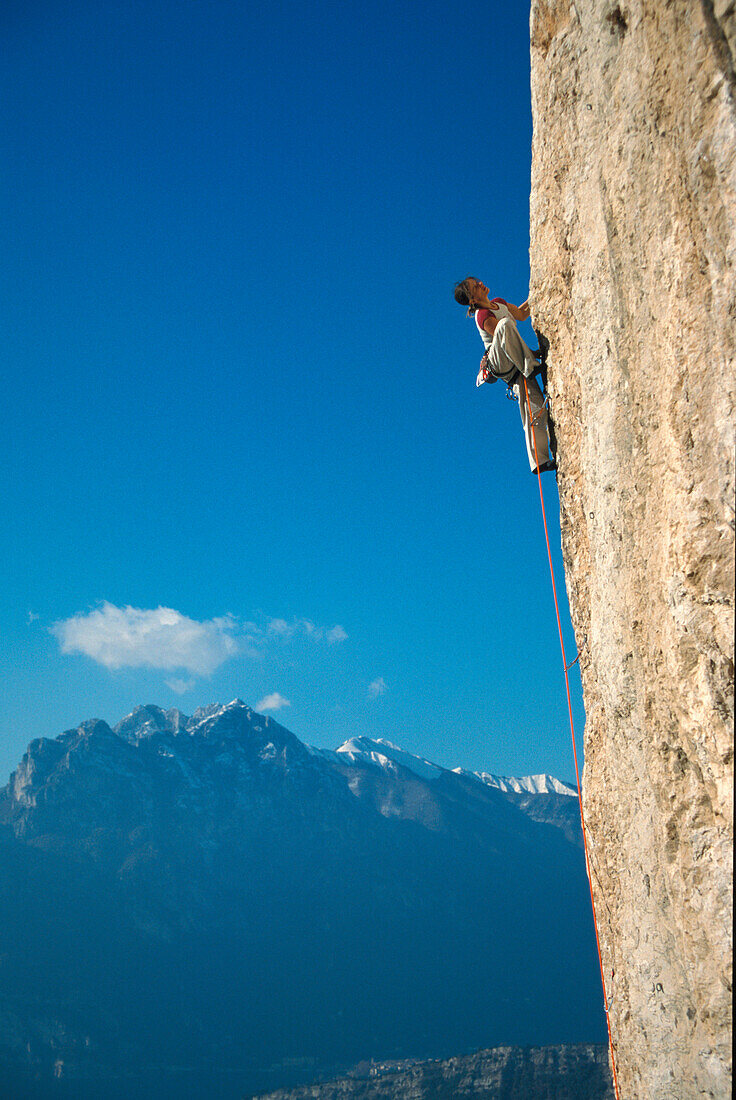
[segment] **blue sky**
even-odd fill
[[[513,774],[545,771],[572,776],[565,696],[535,478],[529,474],[516,406],[505,400],[502,386],[474,388],[481,341],[452,296],[453,282],[472,272],[517,305],[527,296],[531,120],[527,5],[490,4],[479,17],[444,2],[304,5],[181,0],[11,5],[3,16],[2,202],[3,495],[1,777],[11,771],[32,737],[53,736],[93,715],[115,722],[141,701],[191,710],[213,700],[270,701],[277,719],[311,744],[332,747],[357,734],[386,738],[442,764]],[[544,480],[556,554],[559,546],[558,505],[553,476]]]

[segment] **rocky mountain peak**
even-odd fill
[[[176,733],[182,724],[181,718],[186,725],[187,718],[177,710],[165,711],[151,703],[137,707],[114,727],[115,734],[127,740],[135,742],[158,733]]]
[[[190,718],[149,704],[132,710],[114,729],[100,719],[32,743],[0,799],[0,928],[6,927],[0,982],[0,1093],[4,1035],[21,1031],[35,1036],[33,1052],[12,1053],[13,1065],[40,1058],[50,1078],[60,1057],[76,1074],[120,1076],[141,1065],[178,1066],[196,1048],[207,1071],[215,1063],[246,1081],[295,1056],[281,1022],[286,1011],[302,1021],[298,1035],[319,1068],[393,1048],[398,1034],[406,1050],[482,1045],[502,1033],[524,1044],[542,1038],[542,1029],[530,1026],[526,998],[533,996],[536,1016],[553,1022],[558,1038],[601,1038],[603,1019],[594,1020],[594,943],[589,926],[576,800],[559,794],[493,789],[476,776],[455,774],[385,741],[355,738],[334,752],[311,749],[272,719],[237,700],[200,709]],[[54,1012],[60,1038],[48,1039],[47,1012]]]

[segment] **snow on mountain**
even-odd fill
[[[238,698],[226,704],[217,703],[198,708],[190,718],[174,707],[166,711],[152,704],[137,707],[114,727],[114,733],[131,742],[137,742],[161,734],[178,734],[185,731],[189,736],[207,737],[214,728],[221,735],[226,735],[228,730],[237,731],[247,727],[254,733],[260,734],[269,729],[273,721],[269,716],[259,714]]]
[[[270,716],[258,714],[238,698],[226,704],[216,703],[197,709],[190,718],[175,708],[165,711],[154,705],[139,706],[114,727],[114,732],[133,743],[161,734],[177,734],[184,730],[190,736],[206,736],[215,727],[221,735],[229,726],[235,731],[240,730],[243,720],[253,733],[265,733],[274,724]],[[402,748],[383,738],[373,739],[359,735],[348,740],[334,750],[305,746],[309,754],[333,764],[369,765],[391,773],[398,767],[406,769],[429,783],[450,771]],[[578,797],[575,787],[545,773],[520,777],[499,776],[485,772],[474,772],[457,767],[450,773],[477,781],[508,794],[553,794]]]
[[[426,781],[435,779],[445,770],[422,758],[409,753],[396,746],[384,739],[373,740],[366,737],[355,737],[347,741],[336,750],[340,758],[346,759],[353,763],[363,762],[373,764],[381,768],[388,769],[397,764],[413,772]]]
[[[180,729],[186,728],[189,718],[175,707],[165,711],[159,707],[152,704],[137,707],[113,728],[113,732],[127,740],[136,741],[153,736],[158,733],[178,733]]]
[[[382,738],[354,737],[345,742],[333,754],[326,750],[313,750],[329,759],[371,764],[385,770],[390,770],[399,764],[426,781],[434,780],[447,770],[423,758],[410,753]],[[554,794],[578,797],[574,787],[548,774],[539,774],[520,777],[497,776],[486,772],[473,772],[460,768],[454,768],[451,773],[476,780],[506,793],[527,794]]]
[[[197,734],[205,736],[215,728],[221,735],[229,727],[234,730],[240,729],[243,719],[250,725],[255,712],[238,698],[227,704],[213,704],[197,709],[193,715],[186,723],[186,730],[191,735]],[[256,725],[252,726],[256,732],[262,732],[263,728],[269,724],[269,718],[263,715],[262,719],[264,726]]]
[[[460,768],[455,768],[454,773],[478,779],[486,785],[500,790],[507,793],[528,794],[554,794],[577,797],[577,790],[572,786],[548,774],[541,774],[519,777],[498,776],[484,772],[470,772]]]

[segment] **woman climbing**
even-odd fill
[[[455,285],[454,298],[460,304],[468,307],[468,316],[473,316],[486,349],[476,383],[494,382],[499,378],[506,382],[518,400],[531,470],[534,474],[556,469],[554,454],[554,433],[548,417],[543,395],[534,375],[540,372],[546,385],[546,340],[540,336],[540,351],[536,353],[530,350],[519,334],[515,322],[526,320],[530,315],[528,300],[518,307],[500,298],[488,299],[488,287],[476,278],[470,276]],[[539,467],[535,458],[535,441]]]

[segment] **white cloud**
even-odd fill
[[[200,621],[190,618],[177,610],[160,606],[154,609],[144,609],[127,606],[119,607],[104,600],[96,609],[54,623],[50,629],[58,641],[63,654],[84,654],[108,669],[148,667],[178,674],[166,682],[171,690],[183,695],[195,685],[192,676],[208,676],[230,658],[262,660],[271,646],[299,638],[330,645],[344,641],[349,635],[339,623],[326,630],[307,618],[291,619],[261,617],[261,623],[239,619],[231,615]],[[280,699],[280,703],[264,708],[271,709],[289,705],[281,696],[269,695],[268,700]],[[38,617],[29,611],[29,623]]]
[[[387,691],[387,685],[383,677],[379,677],[372,681],[368,686],[368,693],[369,697],[374,699],[383,694]]]
[[[118,607],[105,601],[99,608],[87,614],[78,614],[54,624],[51,630],[58,640],[62,653],[82,653],[110,670],[128,667],[148,667],[169,670],[181,669],[196,675],[208,675],[239,652],[238,642],[233,635],[237,628],[237,621],[230,615],[203,621],[194,620],[171,608],[141,609],[130,607]]]
[[[195,685],[196,681],[193,679],[185,679],[173,678],[165,681],[166,685],[177,694],[183,694],[191,690]]]
[[[326,641],[331,644],[346,640],[348,636],[343,627],[338,624],[327,630],[308,619],[304,618],[287,621],[281,618],[273,618],[268,621],[266,629],[268,634],[276,636],[285,640],[293,638],[298,635],[308,638],[316,643]]]
[[[266,696],[256,704],[255,710],[259,712],[266,710],[278,710],[282,708],[291,706],[291,702],[276,691]]]
[[[294,623],[287,623],[284,619],[276,618],[269,620],[267,628],[269,634],[274,634],[281,637],[290,637],[295,633],[296,627]]]

